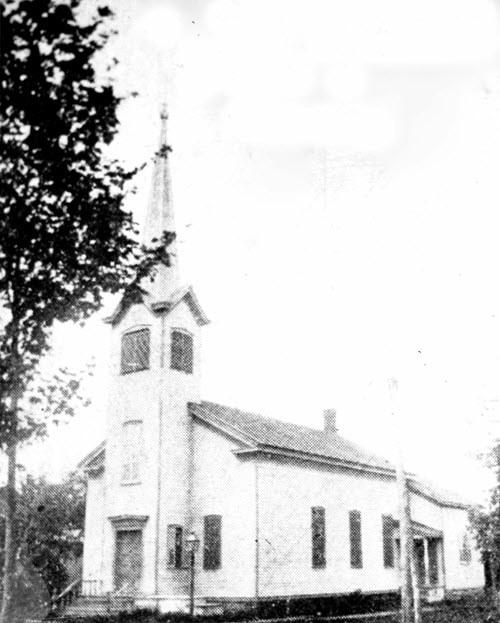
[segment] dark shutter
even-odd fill
[[[171,368],[188,373],[193,373],[193,340],[192,336],[185,332],[174,330],[171,335]]]
[[[322,507],[312,507],[311,512],[312,546],[312,568],[322,568],[326,566],[326,539],[325,516],[325,509]]]
[[[124,374],[143,370],[149,368],[150,349],[150,334],[149,329],[141,329],[139,330],[130,332],[123,335],[121,345],[121,373]]]
[[[181,526],[177,525],[169,525],[167,529],[167,538],[168,560],[168,565],[177,568],[181,568],[183,564],[183,530]]]
[[[209,515],[204,517],[204,540],[203,563],[204,570],[214,570],[221,567],[221,515]]]
[[[349,512],[350,542],[350,562],[352,568],[362,568],[362,551],[361,528],[361,515],[360,511],[355,510]]]
[[[383,515],[382,518],[382,528],[383,550],[383,559],[385,568],[393,568],[395,560],[394,559],[394,551],[393,528],[393,520],[391,516]]]
[[[439,543],[438,539],[428,539],[428,550],[429,572],[429,582],[432,586],[436,586],[439,581],[439,559],[438,555],[439,549]]]

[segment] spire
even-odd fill
[[[151,191],[143,231],[142,241],[145,246],[155,246],[162,238],[164,232],[176,232],[175,225],[173,207],[169,154],[172,150],[167,141],[167,124],[168,114],[166,104],[163,104],[160,112],[161,126],[159,147],[154,159]],[[175,240],[168,248],[171,263],[168,267],[164,265],[158,266],[158,272],[153,282],[145,286],[157,300],[166,299],[173,291],[179,287],[179,281]]]

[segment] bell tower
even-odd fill
[[[106,502],[105,552],[109,552],[104,575],[107,590],[140,593],[146,598],[161,595],[187,595],[188,587],[187,571],[181,561],[183,540],[190,526],[190,499],[192,444],[192,422],[188,412],[188,402],[200,402],[200,328],[208,322],[191,287],[180,285],[175,239],[166,249],[165,259],[157,262],[152,278],[144,279],[140,299],[132,303],[124,298],[107,321],[111,326],[111,361],[105,468],[107,497]],[[170,166],[171,149],[167,141],[167,112],[165,106],[161,112],[160,144],[154,159],[151,190],[143,231],[143,244],[147,247],[160,245],[167,235],[175,233]]]

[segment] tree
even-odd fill
[[[3,581],[2,622],[7,623],[15,565],[16,455],[19,438],[26,433],[21,428],[24,398],[42,357],[49,347],[52,327],[56,321],[82,321],[101,306],[104,292],[116,292],[128,284],[128,296],[138,296],[140,279],[150,268],[152,256],[141,262],[136,246],[131,215],[123,210],[123,202],[133,173],[105,154],[118,129],[117,110],[120,101],[109,79],[97,77],[94,61],[110,37],[109,21],[112,15],[108,8],[99,8],[94,16],[82,23],[80,7],[82,0],[4,0],[2,6],[2,43],[0,54],[1,115],[0,202],[0,315],[2,322],[0,341],[0,446],[8,456],[8,488],[5,531],[5,559]],[[162,260],[168,262],[166,247],[162,246]],[[165,243],[174,236],[166,232]],[[32,433],[40,422],[33,421]]]
[[[19,489],[17,500],[15,554],[17,560],[25,564],[19,564],[16,575],[16,594],[24,599],[24,595],[34,592],[29,571],[32,566],[43,580],[46,590],[36,597],[46,613],[50,605],[49,598],[61,592],[69,580],[72,566],[77,566],[82,552],[82,538],[84,519],[85,486],[82,477],[72,473],[62,483],[52,484],[41,478],[27,477]],[[0,533],[4,528],[0,516]],[[0,546],[0,557],[3,557],[3,548]]]
[[[500,586],[500,442],[496,442],[485,458],[488,466],[493,472],[495,477],[495,483],[492,488],[488,508],[473,508],[470,514],[470,522],[477,545],[482,554],[486,573],[487,587],[497,603]]]

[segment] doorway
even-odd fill
[[[131,593],[134,594],[139,591],[142,574],[143,553],[142,534],[142,530],[134,529],[132,530],[117,530],[115,538],[115,590],[121,591],[125,594]]]

